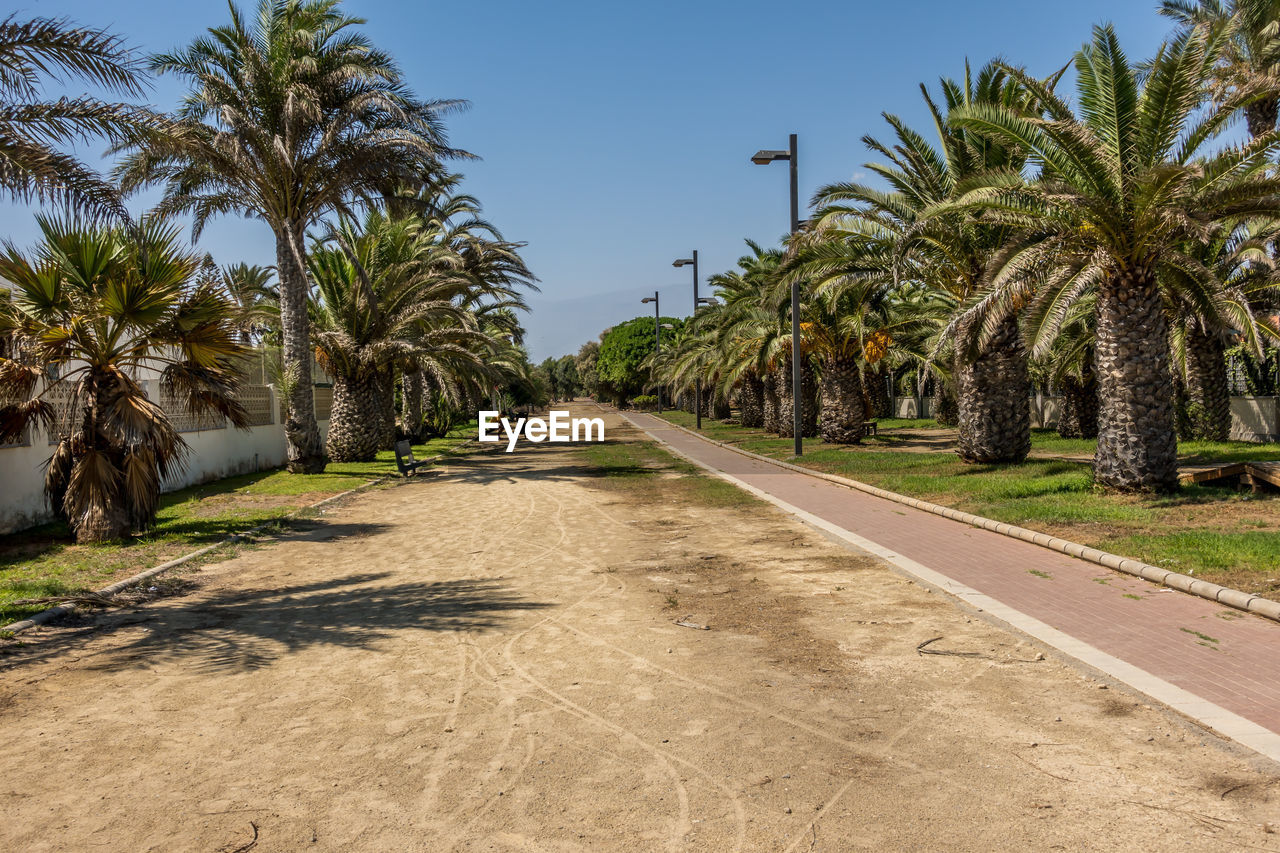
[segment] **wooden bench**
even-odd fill
[[[402,476],[412,476],[418,468],[429,465],[431,460],[416,461],[410,443],[407,439],[396,442],[394,449],[397,466]]]

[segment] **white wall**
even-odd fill
[[[1278,417],[1278,397],[1231,397],[1232,424],[1230,436],[1232,440],[1253,441],[1280,441],[1280,417]]]
[[[272,387],[270,402],[273,423],[242,430],[231,428],[185,431],[180,434],[190,447],[184,469],[172,472],[164,481],[162,491],[168,492],[229,476],[280,467],[287,461],[287,443],[278,413],[279,401]],[[9,533],[52,520],[53,516],[46,505],[43,490],[44,465],[52,453],[47,434],[33,428],[29,445],[0,448],[0,533]],[[327,434],[329,420],[320,420],[319,424],[322,440]]]
[[[894,417],[906,419],[925,418],[931,417],[933,412],[933,397],[927,396],[920,398],[921,408],[917,409],[917,398],[910,396],[896,397],[894,401]]]
[[[0,533],[7,533],[45,522],[52,518],[46,507],[43,489],[44,466],[52,451],[43,432],[33,430],[30,443],[24,446],[0,448]]]
[[[1231,414],[1231,429],[1229,435],[1231,440],[1261,443],[1280,440],[1280,418],[1278,414],[1278,397],[1232,397],[1230,402]],[[1060,409],[1060,398],[1036,395],[1031,402],[1033,427],[1055,427]]]
[[[1056,425],[1060,412],[1060,398],[1054,397],[1044,397],[1038,394],[1031,399],[1031,424],[1033,428],[1041,428]]]

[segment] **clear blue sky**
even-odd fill
[[[695,0],[634,3],[501,0],[444,3],[431,0],[346,0],[347,12],[366,18],[375,43],[394,54],[419,96],[469,99],[473,108],[450,121],[451,142],[484,158],[464,165],[466,184],[507,238],[527,242],[526,259],[542,283],[526,321],[533,360],[570,352],[611,324],[645,313],[638,299],[660,289],[665,315],[689,313],[692,274],[669,263],[697,247],[704,276],[732,267],[748,237],[770,244],[787,228],[786,164],[754,167],[747,158],[759,148],[785,148],[788,133],[799,133],[802,202],[821,184],[854,177],[868,157],[859,139],[864,133],[885,134],[881,111],[895,112],[928,131],[917,84],[962,74],[966,57],[976,66],[997,55],[1043,75],[1064,65],[1097,22],[1112,21],[1132,59],[1149,57],[1169,30],[1151,0],[1044,2],[761,2],[757,0]],[[19,0],[17,15],[52,15],[112,28],[145,52],[172,49],[228,17],[220,1]],[[220,262],[274,263],[271,234],[261,222],[227,218],[210,225],[200,243]],[[0,233],[25,246],[35,238],[29,210],[0,203]],[[181,94],[174,80],[159,80],[149,97],[156,106],[173,107]]]

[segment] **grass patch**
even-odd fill
[[[792,439],[770,437],[761,431],[704,419],[703,435],[769,457],[794,462],[924,500],[1047,533],[1261,595],[1280,598],[1280,497],[1243,495],[1230,488],[1188,486],[1167,497],[1108,495],[1093,487],[1089,462],[1035,457],[1020,465],[966,465],[951,452],[906,452],[870,440],[856,448],[826,444],[817,439],[807,439],[804,457],[794,459]],[[1178,453],[1186,464],[1280,459],[1280,445],[1233,442],[1182,442]],[[1062,438],[1051,430],[1034,430],[1033,453],[1092,456],[1096,441]],[[892,439],[892,424],[905,423],[911,429],[934,424],[920,421],[896,421],[880,420],[885,439]],[[692,429],[694,416],[681,412],[666,412],[661,417]]]
[[[1197,631],[1183,627],[1179,629],[1185,633],[1187,633],[1196,637],[1203,641],[1213,643],[1220,643],[1218,639]]]
[[[1165,533],[1157,534],[1137,534],[1107,539],[1108,549],[1172,570],[1192,573],[1199,577],[1229,573],[1265,574],[1280,579],[1277,534],[1240,530],[1227,532],[1201,529]]]
[[[322,499],[357,487],[371,480],[397,472],[393,451],[384,451],[369,463],[331,463],[322,474],[294,475],[279,469],[232,477],[162,495],[156,523],[151,530],[123,542],[77,546],[66,524],[58,522],[0,537],[0,626],[46,609],[44,605],[13,605],[14,600],[68,595],[95,589],[259,525],[283,524],[286,517]],[[448,436],[413,446],[418,459],[450,452],[465,438],[475,435],[474,422],[456,427]],[[234,549],[222,549],[204,558],[204,563],[233,556]]]

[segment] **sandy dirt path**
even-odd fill
[[[592,473],[578,448],[542,444],[509,454],[483,451],[451,464],[445,473],[361,496],[299,533],[198,572],[191,593],[102,618],[92,629],[46,630],[0,656],[0,850],[247,851],[309,851],[1280,850],[1280,784],[1269,766],[1118,687],[1093,679],[895,574],[876,559],[851,553],[761,502],[700,499],[675,469],[654,470],[638,489]],[[636,431],[607,415],[610,440],[641,443]],[[918,655],[916,645],[939,636],[928,648],[965,655]],[[657,464],[646,442],[642,473]]]

